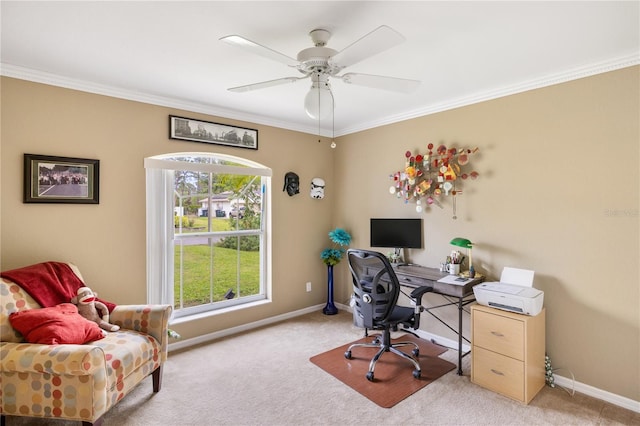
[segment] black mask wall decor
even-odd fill
[[[299,193],[299,178],[297,174],[293,172],[288,172],[285,174],[283,191],[286,190],[289,196],[293,196]]]

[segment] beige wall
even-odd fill
[[[492,279],[498,277],[504,265],[536,270],[536,286],[544,291],[547,314],[547,350],[555,367],[572,370],[578,381],[634,400],[640,400],[639,229],[639,67],[635,67],[340,137],[336,151],[310,135],[84,93],[6,78],[2,78],[1,213],[1,266],[3,270],[45,260],[71,260],[80,266],[89,284],[104,297],[122,303],[139,303],[145,300],[145,231],[143,158],[162,153],[184,151],[216,151],[249,158],[273,168],[273,263],[274,303],[245,312],[227,314],[175,328],[188,338],[325,302],[326,271],[318,256],[328,241],[326,234],[333,226],[343,226],[355,236],[353,246],[368,247],[369,217],[424,217],[425,249],[410,251],[410,261],[435,267],[452,248],[447,241],[458,235],[475,241],[474,264]],[[388,194],[389,174],[402,167],[405,150],[423,150],[428,142],[480,147],[472,163],[482,178],[466,183],[458,204],[458,219],[453,221],[450,205],[420,214]],[[96,206],[22,204],[22,153],[100,158],[101,162],[101,204]],[[260,150],[253,151],[167,140],[167,125],[169,113],[259,128]],[[283,175],[290,169],[300,174],[303,194],[290,198],[281,191]],[[336,267],[337,302],[346,303],[350,291],[346,264]],[[321,201],[308,198],[308,182],[317,175],[327,180],[326,198]],[[433,321],[426,321],[425,330],[439,330]],[[313,281],[313,293],[305,293],[304,283]],[[557,374],[570,376],[566,369]]]
[[[465,237],[476,243],[473,253],[474,265],[492,279],[498,278],[504,266],[535,270],[535,286],[545,291],[547,351],[555,368],[565,368],[556,374],[570,377],[569,369],[575,374],[577,381],[636,400],[640,400],[639,185],[639,67],[634,67],[390,125],[343,137],[336,161],[336,181],[340,183],[335,220],[354,233],[354,245],[368,247],[368,218],[373,217],[424,217],[425,250],[411,250],[411,261],[435,267],[453,249],[448,243],[455,236]],[[445,201],[443,210],[436,208],[421,214],[388,193],[389,174],[403,167],[405,150],[425,152],[427,142],[454,144],[458,147],[480,147],[480,154],[470,162],[482,176],[476,181],[466,181],[458,203],[458,220],[452,220],[451,202]]]
[[[121,304],[146,302],[145,183],[144,158],[163,153],[193,151],[219,152],[248,158],[272,168],[273,256],[273,302],[247,311],[231,313],[174,327],[185,339],[319,304],[326,300],[326,271],[318,255],[327,243],[336,191],[333,178],[332,151],[327,140],[319,144],[316,136],[102,96],[2,77],[2,178],[1,269],[5,270],[48,260],[72,261],[79,266],[88,284],[104,298]],[[23,153],[100,159],[100,205],[22,204]],[[259,129],[259,150],[251,150],[168,139],[168,114],[198,118]],[[284,174],[293,170],[300,176],[301,193],[292,197],[282,191]],[[316,200],[309,197],[310,180],[316,176],[324,178],[327,186],[325,200]],[[313,291],[307,294],[305,286],[306,281],[313,282]]]

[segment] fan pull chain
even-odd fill
[[[334,113],[335,104],[333,104],[332,107],[332,140],[331,145],[330,145],[332,149],[335,149],[337,145],[336,146],[335,139],[335,111]]]
[[[320,103],[321,103],[320,98],[320,88],[318,87],[318,131],[318,143],[322,142],[321,141],[321,124]]]

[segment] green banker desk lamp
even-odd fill
[[[450,244],[456,246],[468,249],[469,263],[469,277],[474,279],[475,275],[475,270],[472,263],[472,258],[471,254],[472,248],[473,243],[469,240],[464,238],[456,237],[450,241]]]

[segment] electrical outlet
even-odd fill
[[[312,290],[312,284],[311,282],[307,282],[306,285],[306,290],[307,292],[311,292]]]

